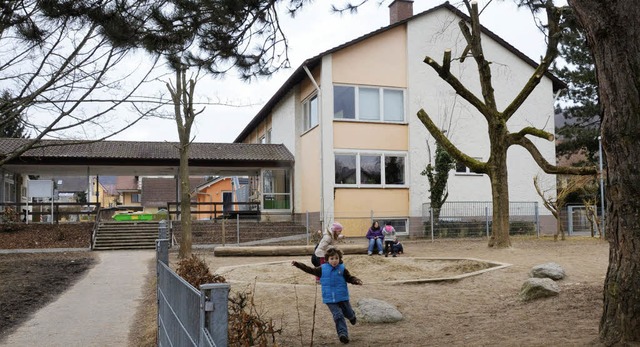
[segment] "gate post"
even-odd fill
[[[201,298],[200,325],[200,342],[205,341],[205,330],[208,331],[216,347],[226,347],[228,344],[228,299],[230,288],[230,284],[224,283],[216,283],[212,284],[204,284],[200,286]]]
[[[159,238],[156,242],[156,247],[157,261],[161,261],[168,266],[169,261],[168,256],[168,251],[169,241],[167,238],[167,230],[166,221],[162,220],[159,224]]]

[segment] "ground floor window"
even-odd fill
[[[408,223],[407,219],[389,218],[379,218],[381,219],[377,219],[380,225],[380,226],[391,225],[393,226],[396,231],[396,233],[403,234],[407,234],[408,232]]]
[[[264,210],[274,210],[291,209],[291,179],[289,170],[285,169],[266,169],[262,171],[263,184],[262,201]]]

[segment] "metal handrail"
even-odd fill
[[[93,250],[98,229],[101,222],[101,214],[102,210],[100,206],[98,204],[97,208],[92,234],[90,249]]]

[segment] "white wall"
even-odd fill
[[[271,139],[271,143],[276,144],[284,144],[291,153],[295,155],[296,146],[295,146],[297,134],[295,128],[296,121],[295,117],[296,113],[296,103],[297,105],[295,94],[292,89],[274,108],[271,115],[271,124],[272,130]]]
[[[428,162],[427,139],[431,148],[431,156],[435,157],[435,142],[415,114],[422,108],[428,113],[437,125],[447,130],[447,135],[458,148],[469,155],[487,161],[489,154],[489,141],[486,123],[483,116],[465,100],[455,94],[452,88],[438,76],[432,68],[423,62],[426,55],[441,63],[445,49],[452,49],[452,57],[459,57],[466,44],[457,24],[459,19],[446,9],[420,17],[408,23],[408,95],[408,109],[410,128],[411,214],[420,214],[423,201],[428,203],[429,189],[427,178],[419,174]],[[517,94],[533,72],[533,68],[515,56],[507,49],[483,35],[483,48],[485,56],[490,61],[498,110],[503,110]],[[539,127],[554,133],[552,82],[545,78],[508,123],[509,130],[515,132],[526,126]],[[532,181],[535,174],[541,171],[528,153],[521,148],[512,147],[508,153],[510,201],[541,201],[535,192]],[[449,179],[449,201],[490,201],[492,196],[488,176],[456,175],[453,170]],[[481,100],[482,97],[475,60],[469,57],[463,64],[456,60],[451,63],[451,72]],[[555,163],[555,143],[532,138],[548,161]],[[540,213],[545,215],[549,212],[541,208]],[[544,181],[556,182],[548,177]]]

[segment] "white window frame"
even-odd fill
[[[319,105],[320,101],[318,97],[317,93],[313,93],[302,102],[302,132],[303,134],[314,128],[319,125]],[[316,108],[317,113],[315,119],[315,124],[312,123],[313,119],[310,111],[310,107],[313,100],[316,100],[317,105]]]
[[[338,84],[334,84],[334,87],[338,86],[343,87],[350,87],[354,88],[354,106],[355,118],[335,118],[335,109],[333,119],[335,121],[352,121],[369,122],[386,123],[403,124],[407,123],[406,110],[406,90],[402,88],[372,86],[364,85],[360,86],[356,85]],[[359,102],[360,94],[359,88],[374,89],[378,89],[378,103],[379,101],[378,110],[379,110],[378,119],[361,119]],[[403,104],[402,106],[403,120],[384,120],[384,90],[393,90],[402,92],[402,100]]]
[[[471,171],[469,167],[465,166],[464,167],[465,171],[458,171],[458,163],[456,163],[456,165],[454,168],[455,175],[462,176],[480,176],[484,175],[482,173],[478,173]],[[483,160],[482,159],[481,157],[473,157],[473,159],[479,160]]]
[[[404,221],[405,227],[405,231],[400,231],[396,228],[397,235],[409,235],[410,225],[409,226],[410,221],[409,218],[403,217],[376,217],[376,221],[377,219],[379,221],[381,226],[383,226],[385,222],[392,221]]]
[[[408,187],[408,153],[399,151],[374,151],[352,150],[336,150],[334,153],[334,164],[336,155],[356,155],[356,184],[344,184],[336,183],[334,178],[334,186],[340,188],[404,188]],[[361,184],[361,161],[360,159],[361,155],[368,156],[380,156],[381,169],[380,173],[381,177],[381,184]],[[385,163],[385,157],[404,157],[404,184],[387,184],[385,172],[386,168]],[[335,166],[334,168],[334,177],[335,175]]]
[[[267,144],[271,144],[272,142],[272,128],[269,128],[266,133],[265,136],[265,143]]]

